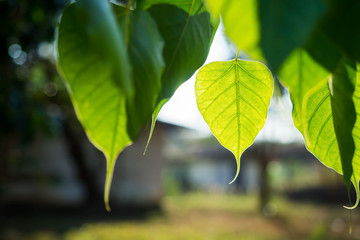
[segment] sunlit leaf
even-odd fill
[[[135,93],[131,98],[127,98],[124,90],[116,84],[116,79],[123,80],[118,76],[117,65],[113,65],[113,59],[103,53],[103,45],[94,45],[87,31],[91,28],[92,22],[88,22],[79,15],[79,11],[84,11],[77,4],[73,4],[65,9],[59,28],[58,50],[59,54],[59,67],[68,85],[71,97],[77,116],[82,124],[91,142],[104,153],[107,161],[107,170],[104,196],[107,209],[109,210],[108,202],[112,176],[116,158],[121,151],[134,140],[141,126],[150,119],[156,103],[157,96],[160,90],[161,76],[164,65],[162,58],[162,50],[163,44],[155,23],[148,13],[140,11],[133,13],[118,6],[114,6],[119,24],[117,28],[120,34],[128,34],[129,40],[123,50],[129,56],[128,60],[133,66],[130,78],[135,88]],[[96,36],[96,39],[107,38],[106,32],[97,32],[102,36]],[[124,20],[128,17],[132,22]]]
[[[304,134],[303,129],[302,123],[303,119],[302,108],[300,107],[307,92],[312,88],[320,81],[328,77],[330,72],[317,63],[307,52],[302,49],[296,49],[291,53],[279,72],[280,79],[285,86],[289,88],[293,105],[293,118],[295,126]]]
[[[360,169],[360,63],[357,63],[356,81],[355,90],[353,96],[353,100],[356,112],[356,119],[354,127],[352,132],[355,145],[355,149],[354,156],[352,163],[353,169],[353,176],[352,180],[354,184],[357,194],[357,200],[354,206],[356,207],[359,202],[360,195],[359,192]]]
[[[108,64],[114,65],[112,67],[113,76],[112,79],[119,88],[128,98],[133,97],[134,89],[131,79],[130,65],[126,53],[124,40],[111,9],[110,5],[107,1],[97,0],[79,0],[76,5],[76,13],[72,13],[72,18],[77,21],[78,27],[81,27],[83,33],[87,38],[88,45],[92,51],[97,51],[101,58],[106,59]]]
[[[240,161],[240,157],[243,151],[253,143],[255,137],[263,126],[265,122],[269,105],[273,92],[273,81],[271,73],[266,66],[258,62],[241,60],[235,59],[236,60],[225,62],[213,62],[201,68],[197,75],[196,79],[195,90],[198,107],[204,119],[209,126],[212,132],[222,145],[231,151],[235,156],[237,163],[237,172],[234,180],[239,173]]]
[[[241,49],[248,52],[253,58],[258,59],[262,59],[262,55],[261,51],[259,47],[260,39],[260,29],[258,13],[258,0],[247,0],[243,1],[235,0],[207,0],[206,3],[207,6],[212,15],[217,16],[221,14],[226,33],[235,44]]]
[[[280,72],[281,80],[289,89],[294,106],[293,113],[294,123],[304,136],[307,148],[324,164],[329,167],[344,175],[344,179],[349,187],[350,178],[353,182],[358,195],[359,191],[358,185],[360,170],[359,168],[353,168],[353,164],[358,164],[359,160],[354,153],[354,139],[358,138],[356,133],[352,132],[355,121],[355,111],[352,99],[356,72],[353,66],[344,60],[339,61],[332,73],[328,71],[314,60],[304,50],[296,50],[285,63]]]

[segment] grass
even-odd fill
[[[23,239],[28,240],[116,240],[120,239],[141,240],[163,240],[167,239],[176,240],[198,239],[203,240],[238,240],[307,239],[314,240],[327,239],[360,239],[360,218],[358,209],[352,212],[352,219],[353,233],[349,236],[349,212],[340,206],[316,205],[289,202],[281,198],[275,198],[272,203],[272,217],[265,218],[258,210],[257,197],[249,195],[224,195],[193,193],[185,195],[174,196],[165,198],[163,204],[165,210],[163,214],[152,213],[144,220],[140,220],[85,223],[81,226],[72,228],[60,233],[49,230],[36,230],[31,233],[23,233],[19,230],[13,229],[5,234],[7,240]]]

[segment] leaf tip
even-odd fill
[[[228,183],[231,184],[237,179],[237,178],[239,174],[240,170],[240,158],[236,158],[237,166],[237,170],[235,176],[231,182]]]
[[[153,133],[154,131],[157,118],[158,115],[162,107],[168,100],[169,99],[164,99],[160,101],[156,107],[152,115],[151,124],[150,130],[147,142],[144,150],[143,155],[145,155],[150,142],[152,138]]]
[[[143,155],[145,155],[149,145],[150,141],[152,137],[153,127],[150,131],[150,133],[146,144],[145,148],[143,152]]]
[[[109,203],[109,199],[111,187],[113,174],[114,164],[109,164],[109,161],[106,162],[108,162],[107,166],[107,170],[105,182],[104,200],[106,210],[109,212],[111,212],[110,204]]]
[[[359,189],[358,184],[360,183],[357,183],[357,185],[354,183],[359,182],[353,179],[353,183],[355,188],[356,194],[356,201],[354,205],[353,206],[343,206],[345,209],[352,210],[356,208],[359,204],[360,197],[359,193]],[[348,194],[350,205],[351,205],[350,190],[350,185],[348,188]]]
[[[111,208],[110,207],[109,202],[105,202],[105,205],[106,211],[110,213],[111,212]]]
[[[345,209],[352,210],[356,208],[358,206],[359,202],[359,193],[356,193],[357,195],[355,204],[352,206],[343,206]]]
[[[106,178],[105,189],[104,195],[104,199],[105,207],[107,212],[111,212],[110,204],[109,203],[109,199],[111,184],[111,179]]]
[[[155,122],[154,124],[154,121],[151,125],[151,127],[147,142],[144,150],[143,155],[145,155],[148,148],[149,144],[151,140],[154,129]]]

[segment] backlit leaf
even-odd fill
[[[92,49],[102,55],[101,58],[106,59],[109,64],[113,65],[112,70],[114,75],[112,79],[119,88],[128,98],[133,97],[134,89],[131,79],[130,65],[126,54],[123,36],[120,31],[108,1],[96,0],[79,0],[76,4],[76,13],[73,13],[73,18],[75,18],[79,25],[77,26],[84,28],[82,31],[86,35],[88,44]]]
[[[255,137],[263,126],[265,122],[269,105],[273,92],[273,81],[271,73],[266,66],[258,62],[235,59],[236,60],[225,62],[213,62],[201,68],[196,77],[195,90],[198,107],[204,119],[209,126],[212,132],[222,145],[233,153],[236,159],[237,165],[237,172],[234,181],[239,172],[240,162],[240,157],[243,151],[253,143]]]
[[[356,119],[354,127],[352,132],[355,145],[355,149],[354,156],[352,163],[353,171],[353,175],[352,180],[355,187],[355,189],[357,193],[357,200],[354,206],[355,208],[359,202],[359,191],[360,169],[360,63],[357,63],[356,81],[355,90],[353,96],[353,100],[356,112]]]
[[[291,53],[281,69],[280,70],[279,75],[282,83],[287,87],[288,87],[291,94],[291,98],[293,105],[293,118],[295,126],[304,134],[302,125],[303,119],[301,104],[307,92],[312,88],[320,81],[328,77],[330,73],[325,68],[318,64],[305,50],[301,49],[296,49]]]
[[[221,14],[223,23],[225,27],[225,31],[227,35],[239,48],[243,50],[248,52],[253,58],[258,59],[262,59],[262,55],[261,51],[259,47],[260,39],[260,24],[258,16],[258,0],[247,0],[243,1],[235,0],[207,0],[206,3],[207,6],[212,15],[217,16]]]
[[[350,180],[353,182],[359,198],[359,190],[358,185],[360,173],[360,169],[352,167],[359,164],[359,158],[354,155],[354,140],[359,136],[355,131],[352,133],[355,120],[355,109],[352,102],[356,73],[354,67],[347,61],[343,60],[339,61],[332,73],[317,63],[303,50],[296,50],[285,63],[280,72],[281,80],[289,89],[294,106],[293,113],[294,122],[296,126],[304,136],[307,148],[325,165],[344,175],[344,179],[349,187]],[[355,206],[357,205],[359,199],[358,197]]]
[[[103,45],[94,45],[87,31],[91,28],[92,22],[79,17],[79,11],[83,11],[77,4],[73,4],[65,9],[59,28],[58,50],[59,54],[59,67],[67,82],[72,101],[77,115],[85,130],[91,142],[104,153],[107,161],[107,170],[104,196],[107,209],[109,210],[109,195],[113,171],[118,154],[133,141],[142,125],[149,120],[154,109],[157,97],[160,90],[161,76],[164,65],[162,58],[162,50],[163,44],[155,23],[147,12],[139,11],[132,13],[118,6],[113,6],[117,15],[119,24],[117,28],[120,34],[129,34],[129,40],[123,50],[129,62],[133,66],[130,78],[136,93],[129,99],[123,89],[116,84],[117,79],[122,80],[117,71],[118,66],[113,64],[113,59],[103,53]],[[91,34],[100,34],[95,39],[108,38],[107,33],[99,31]],[[128,26],[125,20],[128,16],[131,21]]]

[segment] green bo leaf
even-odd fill
[[[209,13],[205,12],[198,13],[191,15],[194,11],[195,7],[200,5],[202,0],[192,0],[188,12],[186,12],[182,9],[171,5],[155,5],[148,9],[148,10],[155,20],[165,43],[163,54],[166,65],[162,78],[162,85],[161,92],[158,99],[158,104],[153,114],[151,130],[150,131],[149,141],[153,132],[157,116],[163,105],[168,101],[175,91],[182,83],[190,78],[194,73],[205,61],[209,51],[212,39],[213,32],[213,28],[210,21]]]
[[[304,136],[303,127],[303,117],[301,105],[307,92],[312,88],[320,81],[324,79],[329,77],[329,72],[321,66],[317,64],[309,54],[305,51],[301,49],[297,49],[292,52],[284,64],[280,71],[280,77],[282,82],[288,87],[291,94],[291,98],[293,105],[293,119],[295,125],[299,130]]]
[[[132,139],[134,140],[142,126],[149,121],[157,103],[158,95],[161,89],[161,78],[165,65],[162,54],[164,44],[156,25],[150,14],[144,11],[139,10],[130,12],[129,26],[126,26],[126,18],[127,10],[120,7],[114,9],[117,17],[124,16],[120,18],[120,27],[125,31],[127,28],[130,32],[130,37],[128,43],[128,53],[133,69],[133,80],[135,88],[135,96],[134,100],[127,103],[128,123],[128,131]]]
[[[185,81],[191,77],[192,75],[205,61],[210,47],[212,34],[212,28],[209,14],[206,12],[194,15],[189,15],[196,2],[194,1],[192,7],[187,13],[181,9],[171,5],[156,5],[150,8],[149,11],[157,23],[161,34],[165,42],[163,54],[166,65],[162,78],[162,87],[158,102],[159,102],[163,99],[170,98],[178,87]]]
[[[104,198],[107,209],[109,210],[109,195],[113,171],[118,154],[133,141],[140,127],[149,119],[154,108],[160,88],[161,76],[164,64],[162,58],[162,51],[163,43],[155,23],[149,14],[143,11],[131,12],[118,6],[113,6],[118,17],[118,22],[113,29],[121,38],[124,32],[129,35],[129,41],[126,47],[122,42],[114,42],[109,46],[106,39],[114,32],[105,31],[107,22],[102,22],[104,29],[93,28],[94,20],[82,17],[94,9],[84,9],[76,3],[67,7],[64,11],[59,28],[58,48],[59,56],[59,67],[67,83],[70,94],[77,116],[84,127],[88,137],[93,144],[104,153],[107,161],[107,169]],[[130,62],[133,67],[128,77],[131,81],[135,89],[135,93],[132,97],[128,97],[125,89],[118,85],[116,81],[126,81],[118,73],[118,68],[129,66]],[[116,48],[121,47],[120,51],[126,56],[124,66],[114,65],[114,59],[104,52],[104,48]],[[113,15],[109,8],[106,14]],[[97,4],[108,4],[105,0]],[[124,20],[129,17],[131,22]],[[98,15],[96,19],[103,19]],[[91,41],[94,37],[98,41]]]
[[[258,62],[235,59],[236,60],[225,62],[213,62],[201,68],[197,75],[195,89],[198,107],[204,119],[207,123],[215,136],[224,147],[228,149],[234,154],[237,164],[237,172],[233,182],[239,173],[240,165],[240,157],[243,151],[251,145],[259,131],[264,126],[271,97],[273,93],[273,81],[271,73],[266,66]]]
[[[118,28],[116,20],[112,13],[110,5],[107,1],[95,0],[79,0],[76,4],[76,14],[73,14],[74,21],[77,21],[78,26],[84,28],[82,31],[86,35],[89,46],[90,46],[99,51],[100,57],[107,60],[108,64],[111,64],[113,69],[113,74],[112,79],[114,82],[125,95],[130,98],[133,96],[134,88],[131,79],[130,64],[129,64],[125,49],[125,44],[121,33]]]
[[[354,207],[358,204],[359,198],[359,189],[358,185],[360,173],[358,168],[353,168],[353,165],[359,165],[359,159],[356,155],[354,139],[358,138],[358,133],[354,130],[355,118],[355,110],[352,98],[354,91],[356,76],[355,66],[346,60],[341,59],[334,70],[330,72],[320,65],[303,50],[297,49],[284,64],[280,72],[281,80],[289,89],[294,107],[293,110],[293,118],[296,126],[304,136],[307,148],[324,164],[329,167],[344,175],[344,180],[349,188],[350,179],[354,184],[358,197]]]

